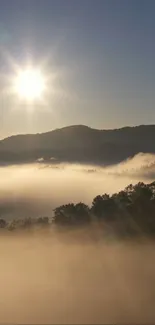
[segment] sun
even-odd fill
[[[24,69],[18,72],[18,73],[14,81],[14,89],[15,91],[19,96],[20,97],[29,101],[33,101],[33,100],[41,98],[45,89],[45,79],[41,72],[41,71],[33,69],[34,68],[27,68],[29,69]]]

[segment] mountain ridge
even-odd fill
[[[82,128],[89,129],[97,131],[114,131],[118,131],[126,129],[131,129],[147,127],[155,127],[155,124],[142,124],[134,126],[125,126],[117,128],[101,129],[96,128],[92,127],[82,124],[74,124],[76,125],[63,126],[65,127],[57,128],[44,132],[30,133],[25,133],[13,134],[0,139],[0,141],[7,139],[14,137],[21,136],[29,135],[27,136],[33,135],[31,136],[36,135],[49,134],[49,133],[61,130],[69,129],[74,128]]]
[[[151,125],[127,126],[116,129],[96,129],[83,125],[74,125],[68,126],[43,133],[14,135],[0,140],[0,164],[18,163],[33,162],[41,158],[45,158],[45,161],[50,161],[52,157],[59,162],[70,162],[104,164],[112,164],[117,163],[130,157],[132,157],[140,152],[149,153],[155,153],[155,146],[153,142],[155,138],[155,125]]]

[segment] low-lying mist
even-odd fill
[[[110,194],[121,190],[130,183],[136,183],[140,181],[154,180],[155,172],[155,155],[147,154],[139,154],[133,158],[114,166],[107,167],[97,166],[91,166],[71,164],[56,164],[47,165],[42,161],[35,164],[3,167],[0,168],[0,198],[1,216],[6,218],[31,216],[32,217],[45,215],[52,216],[52,212],[55,207],[65,203],[82,201],[87,204],[91,204],[92,200],[96,195],[105,193],[106,192]]]
[[[155,242],[145,238],[130,239],[117,239],[113,233],[109,238],[105,234],[104,227],[94,223],[87,227],[63,230],[55,226],[33,231],[26,230],[24,231],[6,232],[1,229],[0,236],[0,323],[33,324],[90,324],[97,323],[142,324],[155,322]],[[52,215],[53,208],[64,203],[82,201],[89,204],[96,195],[106,192],[111,193],[121,190],[130,183],[153,180],[154,169],[154,156],[139,154],[134,158],[115,166],[105,167],[59,164],[59,165],[39,163],[28,165],[5,167],[0,167],[0,203],[2,216],[13,218],[32,216]]]
[[[0,260],[1,264],[0,273],[0,323],[33,324],[84,324],[115,323],[142,324],[155,322],[155,265],[154,261],[155,257],[155,244],[150,242],[139,243],[131,242],[106,242],[99,237],[99,233],[96,232],[98,241],[93,240],[91,231],[85,230],[81,233],[75,233],[58,234],[54,229],[50,234],[22,235],[16,233],[3,236],[3,234],[0,239]]]

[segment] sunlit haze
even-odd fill
[[[30,101],[33,100],[37,99],[41,97],[45,89],[45,81],[43,76],[40,71],[38,71],[34,69],[26,69],[20,71],[15,79],[15,86],[14,84],[15,90],[19,96],[26,99]]]
[[[155,128],[155,0],[4,0],[0,0],[0,324],[71,324],[155,324]]]
[[[154,19],[155,1],[135,0],[127,1],[93,0],[78,1],[44,0],[28,0],[24,1],[14,0],[1,0],[0,22],[0,138],[14,134],[43,132],[69,125],[81,124],[101,129],[116,128],[128,125],[151,124],[155,122],[154,108],[155,104],[155,80],[154,65],[155,47],[154,43],[155,23]],[[35,78],[34,73],[30,81],[29,76],[25,75],[25,67],[27,62],[31,62],[33,71],[40,70],[44,79],[47,73],[50,75],[54,73],[57,77],[53,84],[48,84],[48,94],[43,96],[43,82],[37,79],[34,87],[33,82]],[[12,76],[16,75],[16,70],[12,69],[12,62],[16,63],[21,72],[18,82],[17,91],[18,96],[14,98],[15,104],[9,93],[2,90],[10,84]],[[23,100],[19,102],[17,97],[24,99],[33,99],[33,114],[29,115],[30,110],[23,109]],[[38,96],[45,99],[38,106]]]

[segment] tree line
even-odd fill
[[[0,219],[0,228],[3,229],[13,230],[18,228],[29,229],[37,225],[39,227],[48,227],[54,225],[58,227],[73,227],[84,226],[96,223],[109,227],[122,235],[146,234],[155,236],[155,182],[147,184],[140,182],[135,185],[130,184],[123,190],[117,193],[110,195],[106,193],[102,195],[98,195],[94,198],[90,207],[82,202],[76,204],[70,203],[54,208],[52,221],[51,223],[48,217],[34,218],[28,218],[17,220],[13,220],[10,224],[3,218]]]

